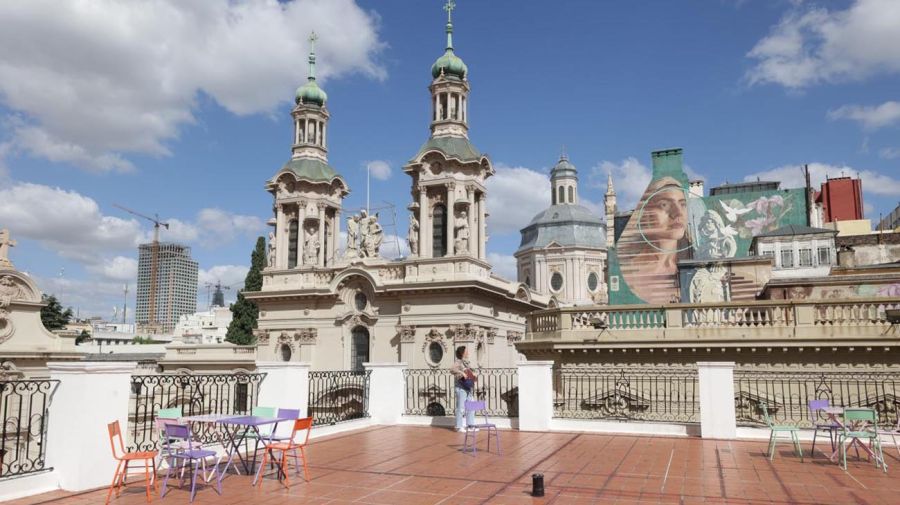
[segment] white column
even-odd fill
[[[438,121],[436,120],[440,119],[438,114],[439,108],[439,95],[435,93],[434,97],[433,112],[433,121]]]
[[[295,127],[294,144],[299,144],[299,141],[300,123],[299,119],[295,119]]]
[[[478,197],[479,225],[479,238],[478,242],[479,252],[478,257],[484,261],[486,258],[486,243],[487,239],[486,230],[486,199],[484,193],[480,193]]]
[[[325,208],[324,204],[318,204],[318,218],[319,222],[318,227],[318,236],[319,244],[318,263],[318,267],[324,267],[324,262],[326,246],[325,239]]]
[[[428,238],[432,230],[430,223],[429,217],[427,195],[427,191],[426,187],[420,184],[419,189],[419,257],[424,258],[431,257],[431,250]]]
[[[470,187],[467,190],[467,199],[468,203],[467,210],[468,227],[469,231],[468,254],[474,257],[478,257],[478,248],[477,244],[479,234],[476,229],[476,211],[475,192],[474,188]]]
[[[322,147],[327,149],[327,123],[323,122],[322,125]]]
[[[276,211],[276,268],[285,268],[287,260],[287,252],[286,247],[288,242],[285,238],[287,231],[286,221],[282,204],[276,204]]]
[[[136,362],[47,362],[51,380],[60,380],[59,385],[49,405],[47,443],[47,467],[53,467],[59,478],[60,488],[67,491],[80,491],[109,486],[115,472],[117,463],[111,452],[107,424],[115,421],[119,422],[124,443],[128,444],[128,416],[132,374],[137,366]],[[143,477],[132,477],[137,480]]]
[[[374,423],[388,425],[397,424],[403,414],[405,406],[405,393],[406,389],[403,372],[407,367],[407,363],[363,363],[364,369],[371,371],[369,401],[369,413]]]
[[[698,362],[699,396],[700,402],[701,434],[702,438],[727,439],[736,439],[736,421],[734,403],[734,385],[733,380],[734,362]]]
[[[267,374],[259,386],[258,399],[258,405],[279,408],[299,409],[301,417],[309,416],[308,407],[308,396],[310,363],[295,362],[265,361],[267,362],[256,362],[257,372]],[[278,429],[279,433],[285,432],[290,433],[292,427],[287,423],[280,423]]]
[[[455,184],[451,183],[446,185],[447,189],[447,217],[447,256],[451,256],[457,254],[454,247],[455,223],[455,198],[456,200]]]
[[[552,371],[553,361],[527,361],[517,363],[519,390],[519,430],[526,431],[548,431],[553,413],[553,400]]]
[[[297,265],[298,267],[303,265],[304,254],[305,236],[306,202],[302,201],[298,203],[298,223],[297,246]]]
[[[332,227],[331,226],[332,233],[331,250],[330,250],[332,265],[337,260],[339,248],[339,242],[341,226],[341,209],[335,209]]]

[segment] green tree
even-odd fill
[[[226,341],[238,345],[249,345],[256,341],[252,331],[257,328],[259,310],[256,304],[243,296],[243,291],[259,291],[262,287],[262,270],[265,264],[265,253],[266,245],[264,237],[259,237],[254,250],[251,255],[251,266],[245,278],[244,289],[238,293],[236,302],[230,306],[233,317],[226,334]]]
[[[41,310],[41,319],[44,326],[49,330],[56,330],[63,329],[69,323],[73,316],[73,312],[71,308],[63,309],[61,304],[54,295],[43,295],[41,300],[47,304]]]
[[[77,338],[76,336],[75,344],[78,345],[90,339],[90,334],[86,331],[88,330],[82,330],[79,336]]]

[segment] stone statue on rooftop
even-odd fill
[[[10,247],[17,246],[16,242],[10,239],[10,235],[8,229],[0,229],[0,268],[13,268],[13,264],[9,259],[9,251]]]

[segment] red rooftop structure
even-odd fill
[[[861,180],[848,177],[828,178],[822,185],[820,189],[815,195],[815,203],[823,206],[823,222],[829,222],[864,219],[862,195]]]

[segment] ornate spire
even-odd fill
[[[316,61],[315,50],[315,43],[318,39],[318,37],[314,31],[312,31],[308,39],[310,43],[310,51],[308,60],[309,64],[309,70],[308,81],[315,81],[315,65]]]
[[[607,188],[606,195],[615,195],[615,191],[613,185],[613,180],[610,172],[608,175]]]
[[[447,41],[446,49],[451,51],[453,50],[452,37],[453,28],[452,21],[452,12],[456,6],[455,2],[452,0],[448,0],[444,6],[444,10],[447,11],[447,15],[448,15],[446,27]]]

